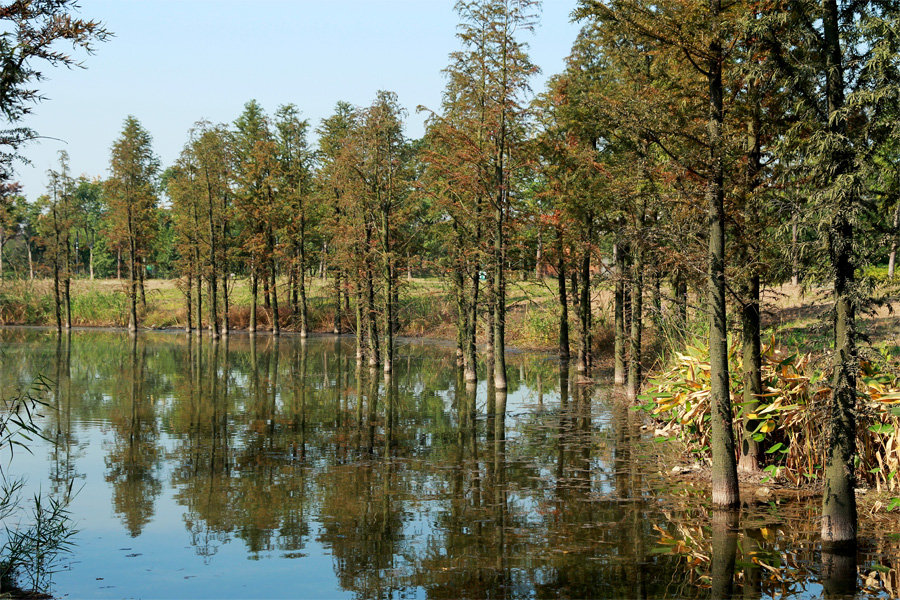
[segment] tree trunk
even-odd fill
[[[467,310],[465,296],[465,276],[461,257],[457,256],[455,262],[453,272],[453,279],[456,302],[457,315],[456,324],[456,362],[458,367],[464,367],[465,361],[465,351],[466,337],[468,329],[467,320]]]
[[[146,297],[144,281],[144,264],[143,257],[139,256],[138,255],[136,265],[138,269],[139,281],[139,285],[141,308],[143,312],[146,312]]]
[[[137,288],[136,243],[133,222],[133,217],[131,208],[129,206],[127,218],[129,245],[130,289],[130,315],[129,332],[136,333],[138,327],[137,304]]]
[[[853,239],[854,231],[849,216],[857,199],[846,193],[838,193],[833,219],[829,229],[829,251],[834,271],[835,318],[834,327],[836,361],[828,409],[828,425],[826,438],[825,476],[823,498],[822,537],[825,544],[840,544],[855,543],[857,534],[857,511],[855,493],[856,422],[855,418],[857,370],[859,366],[856,344],[854,285]],[[844,101],[844,86],[839,31],[839,18],[836,0],[823,0],[824,47],[828,112],[827,126],[831,135],[844,135],[846,130],[846,117],[842,116]],[[842,148],[834,151],[830,186],[842,185],[837,180],[847,174],[852,166],[848,148]]]
[[[301,325],[301,329],[300,333],[301,337],[307,337],[309,328],[307,299],[305,279],[306,277],[305,268],[306,264],[305,241],[305,218],[301,217],[300,229],[299,254],[299,263],[297,271],[299,294],[299,306]]]
[[[578,372],[584,374],[589,373],[591,366],[592,341],[591,326],[590,269],[591,252],[588,243],[585,243],[580,268],[580,284],[579,293],[580,297],[578,314],[580,326],[580,341],[577,368]],[[587,239],[592,238],[592,228],[589,221],[587,229]]]
[[[643,319],[643,273],[644,267],[643,254],[644,250],[637,244],[631,254],[632,258],[631,297],[632,315],[630,333],[630,354],[628,364],[629,364],[626,390],[628,399],[632,400],[636,399],[640,389],[642,378],[642,341]]]
[[[557,245],[557,279],[558,297],[560,308],[559,331],[559,355],[561,360],[568,360],[570,356],[569,325],[568,320],[568,303],[566,285],[565,256],[563,251],[562,230],[558,227],[556,231]]]
[[[199,248],[195,246],[194,256],[194,260],[196,284],[195,287],[197,292],[196,305],[196,313],[197,326],[195,329],[195,334],[201,335],[203,326],[202,321],[203,312],[202,293],[202,279],[201,258]]]
[[[480,287],[480,270],[481,266],[476,259],[472,267],[471,284],[470,288],[471,294],[468,300],[467,331],[466,339],[464,345],[464,355],[465,381],[468,383],[477,382],[477,359],[476,346],[478,311],[478,306]]]
[[[210,188],[208,176],[207,177],[207,216],[209,224],[208,232],[210,237],[209,260],[209,271],[208,280],[210,309],[209,310],[209,325],[210,333],[214,339],[219,337],[218,298],[218,270],[217,257],[218,249],[216,237],[216,229],[214,219],[214,197]]]
[[[898,242],[898,228],[900,228],[900,200],[898,200],[895,206],[892,222],[891,235],[891,242],[888,267],[888,278],[892,279],[894,278],[895,266]]]
[[[744,385],[742,402],[744,415],[741,453],[738,468],[741,472],[749,473],[758,472],[762,449],[760,444],[751,438],[759,425],[759,421],[747,418],[748,414],[755,413],[759,397],[762,393],[761,367],[760,318],[760,279],[758,274],[753,273],[743,291],[742,322],[742,362]]]
[[[358,273],[357,279],[354,283],[355,293],[356,340],[356,356],[357,370],[359,371],[363,361],[364,355],[363,302],[363,296]]]
[[[391,255],[390,236],[390,218],[389,205],[384,205],[382,209],[382,233],[383,273],[385,280],[385,288],[384,297],[385,305],[384,318],[383,369],[385,374],[391,374],[393,366],[394,342],[394,275]]]
[[[494,362],[494,382],[496,390],[506,390],[507,384],[505,353],[505,323],[506,311],[505,302],[506,298],[505,289],[505,234],[503,224],[504,217],[503,200],[498,200],[498,205],[495,209],[494,219],[495,223],[494,249],[495,269],[494,273],[493,316],[493,341],[495,357]],[[501,189],[500,195],[504,194]]]
[[[710,174],[707,183],[709,243],[708,270],[708,301],[710,324],[709,340],[711,388],[710,393],[712,474],[712,503],[719,507],[734,507],[739,505],[739,496],[732,422],[728,364],[725,273],[724,171],[722,154],[723,98],[722,66],[723,56],[721,40],[715,35],[709,43],[709,59],[707,65],[707,75],[709,91],[709,111],[708,126]],[[718,22],[721,12],[721,0],[709,0],[709,6],[712,19]]]
[[[759,424],[756,420],[747,419],[747,415],[756,412],[757,402],[762,390],[761,374],[760,279],[758,264],[761,235],[755,195],[761,169],[760,116],[761,110],[755,88],[751,88],[753,113],[748,124],[748,154],[747,158],[744,239],[742,245],[743,262],[750,272],[746,275],[741,295],[742,305],[742,365],[744,385],[742,407],[744,415],[740,457],[738,467],[739,471],[753,473],[759,470],[761,447],[752,437]]]
[[[376,367],[380,361],[379,344],[379,340],[376,315],[373,275],[368,259],[365,272],[366,282],[367,322],[367,337],[369,348],[369,363],[370,367]]]
[[[791,282],[793,286],[799,285],[799,259],[798,236],[798,231],[799,227],[797,222],[798,216],[795,214],[793,218],[791,245],[792,275]]]
[[[189,333],[193,330],[192,309],[192,276],[189,271],[186,278],[186,286],[185,297],[186,303],[185,307],[186,309],[186,322],[185,331]]]
[[[614,384],[623,386],[626,382],[626,371],[627,367],[626,352],[625,309],[625,287],[627,264],[626,250],[624,245],[617,243],[614,248],[614,257],[616,277],[614,299]]]
[[[52,211],[54,226],[54,240],[53,263],[54,289],[54,303],[57,331],[61,333],[62,329],[61,301],[60,284],[60,270],[59,266],[60,258],[60,228],[56,204],[56,199],[54,196],[54,205]]]
[[[333,324],[333,335],[339,335],[342,333],[342,323],[343,319],[342,310],[342,287],[344,278],[342,269],[338,269],[335,276],[335,283],[334,287],[335,295],[335,314]]]
[[[250,275],[251,295],[251,302],[248,328],[248,332],[252,334],[256,332],[257,320],[258,288],[258,276],[256,270],[255,257],[251,257],[251,271]]]
[[[280,320],[278,300],[277,279],[277,266],[274,240],[271,243],[271,289],[272,311],[272,328],[274,336],[279,336],[281,332],[280,325]]]

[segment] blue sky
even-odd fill
[[[280,104],[294,102],[315,128],[340,99],[362,106],[370,104],[379,88],[395,91],[409,112],[407,135],[421,136],[423,116],[415,113],[416,105],[438,108],[444,83],[441,71],[458,45],[455,37],[457,20],[451,0],[246,0],[242,1],[208,0],[81,0],[81,16],[103,21],[116,36],[83,61],[87,69],[47,71],[48,79],[39,85],[48,99],[37,107],[26,123],[47,138],[24,150],[33,165],[20,165],[16,171],[29,200],[45,192],[47,170],[57,165],[57,151],[67,150],[74,175],[106,176],[110,148],[127,114],[134,114],[153,136],[155,149],[165,167],[177,157],[192,124],[202,118],[215,122],[234,121],[246,101],[255,97],[270,114]],[[532,60],[543,70],[533,83],[535,92],[541,91],[547,77],[560,71],[579,27],[569,21],[576,0],[545,0],[538,29],[528,39]]]

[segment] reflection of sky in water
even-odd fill
[[[405,342],[397,348],[392,458],[384,460],[386,386],[381,372],[376,372],[377,409],[370,429],[368,399],[371,389],[367,367],[362,375],[363,423],[356,423],[356,380],[353,339],[311,338],[303,353],[298,338],[284,337],[277,345],[263,336],[252,351],[247,336],[236,335],[217,350],[207,341],[189,344],[182,334],[144,334],[134,350],[125,334],[75,331],[70,342],[68,379],[52,334],[37,330],[0,330],[0,389],[7,394],[39,372],[62,382],[45,419],[46,430],[69,436],[69,450],[53,454],[46,445],[15,456],[14,472],[27,474],[30,489],[48,489],[52,475],[70,467],[78,493],[71,507],[80,531],[74,556],[54,579],[56,593],[76,597],[296,597],[619,596],[709,596],[709,562],[688,570],[686,557],[661,552],[660,530],[678,538],[686,531],[699,535],[697,551],[709,556],[708,518],[699,495],[685,500],[660,494],[663,445],[641,438],[639,414],[611,403],[605,389],[575,385],[572,369],[565,399],[561,395],[558,365],[549,355],[511,354],[503,441],[499,440],[485,381],[477,384],[474,432],[465,408],[466,390],[455,390],[454,357],[450,346]],[[801,507],[795,514],[747,513],[743,521],[779,531],[765,549],[804,567],[798,572],[787,571],[789,597],[819,597],[815,515]],[[771,584],[743,590],[746,597],[782,597]],[[894,541],[863,559],[870,562],[898,549]],[[142,373],[142,386],[132,386],[133,373]]]

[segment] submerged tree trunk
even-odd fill
[[[615,272],[616,276],[614,300],[614,384],[623,386],[626,382],[626,372],[627,364],[626,357],[625,288],[627,264],[626,248],[618,242],[614,248]]]
[[[592,316],[590,290],[590,268],[591,254],[589,242],[585,242],[584,251],[582,255],[580,269],[579,307],[578,314],[580,326],[580,338],[577,371],[584,374],[590,372],[592,360]],[[588,215],[586,235],[588,240],[592,238],[592,217]]]
[[[471,277],[471,295],[469,296],[467,322],[467,329],[466,338],[464,344],[464,355],[465,381],[469,383],[477,381],[477,362],[476,343],[478,311],[478,306],[480,287],[480,264],[476,260]]]
[[[628,399],[635,400],[640,390],[642,375],[642,352],[643,306],[643,278],[644,274],[643,249],[637,244],[632,252],[631,302],[632,314],[630,333],[630,349],[628,365],[629,364],[626,390]]]
[[[274,242],[272,243],[271,274],[271,285],[272,307],[272,328],[274,336],[279,336],[281,332],[278,300],[277,279],[277,264],[275,254]]]
[[[369,347],[369,365],[373,367],[377,366],[380,358],[379,347],[379,339],[377,323],[377,317],[375,305],[375,295],[373,277],[371,266],[367,261],[365,276],[366,280],[367,323],[367,336]]]
[[[714,35],[709,44],[709,57],[706,67],[709,95],[708,131],[710,172],[707,183],[709,244],[708,267],[708,302],[710,323],[709,342],[711,387],[710,391],[712,478],[712,503],[719,507],[735,507],[739,505],[739,495],[733,433],[728,364],[725,271],[725,243],[724,176],[722,130],[724,117],[722,72],[723,52],[720,38]],[[709,0],[710,17],[716,21],[720,20],[721,0]]]
[[[189,333],[193,330],[192,299],[192,276],[190,270],[185,278],[186,280],[185,298],[186,320],[185,331]]]
[[[391,255],[390,234],[390,206],[389,202],[382,207],[381,215],[383,266],[383,271],[385,288],[384,293],[384,302],[385,306],[384,315],[383,370],[385,374],[391,374],[393,367],[394,341],[394,268]]]
[[[828,410],[822,528],[822,540],[828,544],[856,543],[857,534],[857,511],[855,493],[854,459],[856,455],[856,382],[859,365],[856,345],[854,283],[853,241],[854,231],[850,216],[857,199],[854,191],[838,192],[833,220],[828,231],[829,251],[834,271],[835,316],[834,329],[836,361]],[[828,107],[828,128],[831,135],[842,136],[846,133],[846,117],[841,114],[844,104],[844,86],[837,0],[823,0],[824,51],[826,66],[826,88]],[[843,147],[834,151],[831,157],[833,173],[828,185],[834,187],[842,185],[838,179],[847,174],[852,166],[849,148]]]
[[[363,296],[361,286],[357,275],[357,279],[354,284],[355,290],[356,343],[356,356],[357,370],[359,371],[363,361],[364,355],[363,302]]]
[[[299,295],[299,308],[301,325],[300,330],[301,337],[307,337],[309,329],[307,299],[305,277],[306,254],[305,249],[305,229],[306,225],[305,221],[305,217],[301,217],[300,227],[299,258],[299,264],[296,275],[298,279]]]
[[[335,293],[335,314],[333,324],[333,335],[339,335],[342,333],[342,323],[343,319],[342,310],[342,289],[344,278],[343,269],[338,269],[335,275],[334,291]]]
[[[251,257],[251,270],[250,274],[251,296],[251,302],[248,327],[248,332],[252,334],[256,332],[257,322],[258,286],[258,276],[256,270],[255,257]]]
[[[139,255],[137,258],[136,265],[138,270],[141,310],[145,313],[147,308],[146,297],[146,290],[144,281],[145,277],[145,266],[143,257]]]
[[[199,247],[195,247],[194,258],[197,296],[196,303],[196,313],[197,326],[194,332],[198,335],[201,335],[203,326],[202,319],[203,315],[202,296],[202,278],[201,259]]]
[[[54,198],[54,205],[52,211],[54,226],[54,238],[53,265],[54,287],[54,303],[56,322],[58,332],[62,331],[61,297],[60,286],[60,254],[59,250],[60,246],[60,227],[58,221],[57,207],[56,207]]]
[[[561,228],[558,227],[556,232],[557,248],[557,278],[558,298],[560,307],[559,328],[559,357],[563,360],[568,360],[570,356],[568,302],[566,284],[565,256],[563,249],[563,241]]]
[[[493,317],[494,373],[494,385],[497,390],[506,390],[507,384],[505,353],[505,328],[506,310],[505,303],[506,299],[505,288],[505,234],[503,224],[504,218],[503,201],[498,199],[498,205],[495,209],[494,219],[495,223],[494,250],[495,269],[494,274]]]
[[[65,313],[64,328],[67,330],[71,329],[72,324],[71,301],[71,268],[72,262],[70,241],[69,222],[65,224],[66,230],[64,238],[65,240],[64,266],[63,281],[64,289]],[[66,199],[66,213],[68,218],[70,210],[68,206],[68,199]]]
[[[137,286],[136,245],[132,210],[129,206],[127,214],[127,223],[129,243],[129,256],[130,278],[129,286],[130,308],[130,320],[128,328],[130,332],[135,333],[138,327],[137,304]]]

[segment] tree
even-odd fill
[[[341,244],[340,225],[346,218],[342,204],[346,183],[344,177],[343,145],[354,124],[354,109],[348,102],[338,102],[333,115],[324,119],[317,131],[319,139],[316,155],[318,166],[314,178],[314,193],[319,203],[324,206],[323,225],[321,233],[323,237],[322,250],[323,257],[327,257],[327,250]],[[346,281],[349,288],[351,276],[357,272],[355,261],[345,254],[344,259],[335,261],[338,265],[338,275],[335,279],[336,300],[335,305],[335,320],[334,333],[341,333],[341,280]],[[361,363],[363,356],[363,336],[361,306],[356,295],[356,323],[357,361]],[[349,289],[344,291],[349,304]],[[354,285],[359,282],[353,278]]]
[[[64,151],[59,151],[59,171],[49,170],[49,222],[53,232],[47,237],[52,248],[54,289],[54,301],[57,330],[71,329],[71,274],[72,260],[71,233],[74,221],[73,199],[74,191],[74,183],[69,173],[68,154]],[[60,291],[60,283],[64,287]]]
[[[274,300],[272,324],[273,332],[278,333],[279,327],[275,278],[276,257],[275,250],[275,214],[279,208],[276,203],[276,192],[280,175],[276,144],[271,132],[269,120],[262,108],[254,99],[245,104],[244,111],[235,122],[233,135],[235,187],[235,208],[240,222],[241,240],[240,245],[249,258],[248,268],[251,286],[251,302],[249,331],[255,332],[257,327],[257,308],[260,276],[264,278],[264,288],[268,293],[270,282],[273,288],[271,296]],[[271,297],[266,293],[267,301]]]
[[[768,13],[763,25],[769,25],[768,48],[779,69],[780,80],[794,91],[796,99],[794,119],[781,147],[782,157],[798,157],[790,177],[802,184],[809,201],[807,225],[820,233],[825,269],[818,274],[833,281],[834,371],[828,403],[822,537],[827,544],[855,543],[857,532],[855,489],[857,372],[859,368],[857,315],[866,302],[865,283],[858,276],[860,267],[866,264],[865,233],[872,221],[865,218],[870,196],[884,179],[878,154],[895,143],[899,131],[896,118],[900,85],[900,39],[896,27],[900,14],[897,3],[880,1],[846,2],[835,0],[809,0],[779,7],[778,12]]]
[[[725,271],[725,162],[727,154],[724,107],[726,83],[723,70],[729,59],[727,49],[733,46],[736,21],[746,6],[739,2],[723,7],[721,0],[652,3],[641,0],[612,0],[608,2],[583,2],[579,16],[598,19],[601,23],[600,30],[608,41],[604,46],[611,52],[623,51],[643,60],[632,60],[636,73],[644,70],[647,63],[656,59],[660,63],[678,65],[679,78],[669,80],[683,90],[690,90],[675,115],[684,119],[684,106],[697,110],[691,115],[693,123],[703,122],[706,126],[705,139],[677,132],[674,137],[692,139],[690,154],[686,158],[674,153],[670,138],[653,126],[657,120],[644,127],[645,138],[659,146],[664,153],[687,165],[704,182],[707,229],[707,304],[710,326],[709,341],[711,372],[711,401],[713,480],[713,503],[722,507],[735,507],[739,502],[727,356],[727,313]],[[645,87],[647,97],[654,98],[655,88]],[[668,103],[678,98],[670,92],[664,99]],[[706,106],[701,109],[695,104],[700,97]]]
[[[21,186],[17,183],[11,184],[0,184],[0,281],[4,280],[4,250],[7,243],[19,233],[21,214],[21,205],[24,199],[20,194]]]
[[[89,279],[94,280],[94,266],[95,250],[106,208],[103,196],[103,184],[98,180],[89,180],[84,177],[79,177],[74,192],[76,237],[80,232],[86,242],[88,255],[87,260]]]
[[[111,147],[110,174],[104,185],[109,208],[114,240],[124,243],[128,253],[129,275],[128,293],[130,305],[128,330],[135,333],[139,327],[138,300],[139,285],[141,290],[141,299],[144,306],[143,277],[144,262],[157,225],[156,212],[158,199],[156,189],[160,162],[153,152],[151,136],[132,115],[125,119],[121,134]]]
[[[466,295],[463,274],[467,269],[471,280],[467,315],[458,317],[458,328],[466,330],[464,335],[457,335],[463,348],[466,380],[475,379],[474,349],[479,287],[482,268],[488,261],[492,274],[488,281],[489,311],[489,362],[493,352],[493,379],[498,389],[505,390],[507,385],[505,363],[506,269],[509,220],[514,216],[526,160],[524,149],[525,124],[529,115],[523,97],[530,91],[529,79],[537,70],[527,56],[527,45],[518,38],[522,31],[532,31],[538,3],[532,0],[476,0],[456,2],[456,11],[461,21],[458,34],[462,49],[450,55],[451,64],[446,70],[448,85],[444,95],[442,115],[433,115],[432,135],[438,142],[434,152],[426,152],[426,160],[443,172],[435,181],[440,182],[454,212],[455,234],[471,236],[471,244],[482,247],[470,257],[460,257],[453,271],[458,299]],[[472,231],[466,234],[460,226],[462,218],[468,219]],[[463,184],[462,193],[446,188],[458,182]],[[465,303],[459,300],[459,311]],[[465,209],[465,217],[457,209]]]
[[[364,182],[371,214],[375,220],[374,229],[378,229],[383,279],[383,367],[385,374],[393,371],[394,345],[393,341],[397,318],[396,300],[398,240],[396,219],[408,194],[408,174],[406,170],[407,149],[402,130],[403,111],[398,102],[396,94],[379,90],[375,102],[362,115],[361,139],[362,163],[357,170]]]
[[[307,337],[309,328],[306,286],[308,231],[314,222],[315,214],[315,204],[311,202],[312,186],[312,155],[307,139],[308,122],[300,118],[300,112],[292,103],[278,108],[274,125],[281,179],[278,186],[280,202],[285,210],[286,223],[284,227],[289,243],[291,281],[296,285],[297,298],[296,307],[300,320],[300,337]]]
[[[26,142],[35,138],[37,134],[29,128],[14,125],[31,112],[32,106],[43,98],[35,85],[45,78],[40,65],[75,67],[83,66],[76,57],[59,49],[59,44],[70,44],[74,50],[93,51],[95,43],[107,40],[111,34],[97,21],[76,18],[73,14],[78,8],[76,0],[45,0],[21,1],[15,0],[0,5],[0,70],[0,110],[10,126],[0,132],[0,179],[10,179],[13,161],[19,158],[19,148]]]

